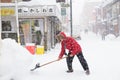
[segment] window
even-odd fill
[[[12,26],[11,28],[11,22],[9,21],[2,21],[2,31],[11,31]]]

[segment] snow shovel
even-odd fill
[[[42,65],[39,64],[41,63],[38,63],[34,66],[36,67],[30,70],[32,71],[36,70],[36,69],[44,66],[50,64],[54,62],[59,61],[58,59],[55,60],[51,61],[46,63]],[[63,59],[67,57],[66,55],[65,57],[61,58]],[[60,60],[61,60],[61,59],[60,58]]]

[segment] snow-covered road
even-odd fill
[[[112,37],[107,37],[105,41],[102,41],[100,36],[94,34],[90,32],[87,34],[81,34],[82,40],[78,40],[78,41],[82,47],[84,56],[86,59],[90,68],[91,74],[88,76],[85,74],[83,70],[81,65],[78,60],[77,57],[74,58],[73,65],[74,72],[72,73],[66,73],[67,68],[66,64],[66,60],[64,59],[57,62],[55,62],[35,70],[36,71],[31,72],[30,69],[34,68],[35,64],[39,62],[40,62],[41,65],[47,62],[54,60],[56,60],[60,51],[60,44],[57,44],[53,50],[52,48],[49,52],[48,50],[44,55],[32,55],[23,47],[18,45],[17,43],[10,39],[4,40],[3,41],[3,47],[1,51],[2,55],[0,57],[0,80],[10,80],[12,78],[15,80],[120,80],[120,75],[119,77],[120,71],[120,62],[119,64],[120,58],[119,59],[120,53],[119,47],[120,43],[120,39],[115,39]]]

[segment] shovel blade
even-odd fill
[[[35,67],[36,68],[34,68],[29,71],[34,71],[36,69],[40,67],[40,63],[37,63]]]

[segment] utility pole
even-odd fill
[[[18,2],[19,1],[15,0],[15,10],[16,20],[17,32],[17,39],[19,45],[20,43],[20,39],[19,30],[19,26],[18,13]]]
[[[71,32],[71,36],[73,36],[72,33],[73,33],[72,24],[72,0],[70,0],[70,26]]]
[[[17,40],[19,45],[20,43],[20,39],[19,28],[19,24],[18,11],[18,2],[28,2],[32,0],[15,0],[15,10],[16,20],[17,32]]]
[[[0,12],[0,57],[1,55],[1,51],[2,45],[1,34],[1,11]],[[1,9],[1,7],[0,5],[0,11]]]
[[[1,13],[1,5],[0,8],[0,42],[1,40],[1,18],[2,14]],[[1,4],[1,3],[0,2],[0,4]]]

